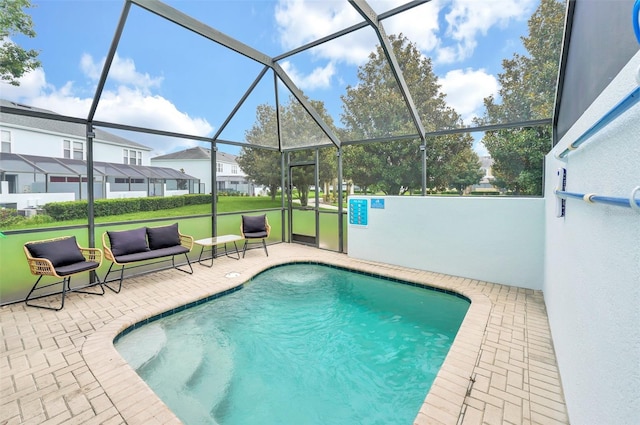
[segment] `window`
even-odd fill
[[[142,165],[142,152],[128,149],[123,149],[123,162],[124,164],[135,165]]]
[[[83,142],[78,142],[76,141],[72,142],[69,140],[63,140],[63,157],[69,159],[73,159],[84,160],[84,146]]]
[[[218,173],[222,173],[223,171],[223,164],[221,162],[217,162],[217,171]]]
[[[82,160],[84,157],[84,146],[82,142],[74,142],[73,145],[73,159],[77,159]]]
[[[9,153],[11,153],[11,132],[7,130],[2,130],[1,133],[1,147],[0,152]]]
[[[231,169],[231,173],[234,174],[238,174],[238,169],[237,165],[232,165]]]
[[[55,176],[50,176],[48,180],[52,183],[77,183],[81,181],[84,183],[88,182],[88,181],[87,177],[82,177],[82,178],[74,176],[73,177]]]

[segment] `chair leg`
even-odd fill
[[[107,279],[112,270],[112,268],[115,263],[112,263],[109,268],[107,273],[105,276],[103,284],[109,289],[115,293],[119,293],[121,290],[123,279],[124,264],[121,268],[120,273],[119,284],[117,289],[115,289],[108,285],[108,283],[113,282],[114,282],[118,279],[114,279],[110,281]]]
[[[189,274],[193,274],[193,269],[189,260],[187,253],[183,254],[185,255],[187,261],[187,265],[189,266],[190,271],[183,269],[180,268],[175,265],[175,259],[174,261],[175,256],[172,256],[172,265],[175,269]]]
[[[70,276],[63,279],[62,283],[62,287],[61,304],[59,308],[51,307],[42,305],[32,304],[29,303],[30,297],[36,288],[41,279],[42,279],[43,275],[40,275],[25,299],[25,303],[27,306],[57,311],[61,310],[64,306],[64,300],[66,291],[70,284]],[[43,298],[49,295],[38,296],[32,299],[36,299]],[[53,285],[54,284],[50,284],[38,289],[42,289],[45,287]]]
[[[93,295],[101,295],[101,296],[105,294],[105,290],[103,284],[100,280],[96,272],[95,275],[96,279],[97,277],[97,282],[93,283],[92,284],[87,286],[86,288],[90,288],[95,286],[98,285],[101,291],[99,292],[92,292],[84,290],[78,289],[74,290],[74,292]],[[71,288],[68,288],[69,291],[71,291]]]
[[[244,259],[247,249],[252,250],[250,249],[255,249],[259,248],[258,246],[254,246],[250,248],[248,248],[249,241],[246,238],[244,244],[243,248],[243,252],[242,256]],[[268,252],[266,242],[264,237],[261,241],[266,254],[268,257]],[[260,243],[256,240],[254,240],[254,243]]]

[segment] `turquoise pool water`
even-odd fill
[[[141,326],[118,339],[115,347],[156,393],[185,424],[260,425],[312,424],[325,425],[382,424],[412,424],[469,307],[469,302],[456,296],[326,266],[310,264],[292,264],[267,270],[235,292]]]

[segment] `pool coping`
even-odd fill
[[[348,265],[328,259],[299,260],[282,260],[254,269],[250,276],[245,275],[244,280],[231,282],[227,287],[218,287],[210,293],[201,294],[186,303],[184,299],[175,299],[174,305],[164,308],[139,310],[125,316],[115,319],[88,337],[82,348],[82,356],[99,383],[127,423],[149,420],[149,412],[153,412],[153,418],[162,418],[162,423],[182,423],[175,415],[155,394],[119,354],[112,343],[124,331],[139,323],[175,309],[181,310],[185,304],[208,298],[241,285],[252,279],[258,274],[273,267],[296,263],[314,263],[343,268],[396,280],[400,280],[449,292],[459,293],[470,300],[470,306],[446,358],[415,420],[416,424],[433,423],[433,419],[445,423],[456,423],[460,415],[465,398],[469,390],[474,367],[477,363],[484,332],[491,308],[491,301],[482,293],[447,282],[456,282],[450,276],[414,273],[412,278],[398,276],[402,268],[382,269],[380,264],[349,259]]]

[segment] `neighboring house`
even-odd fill
[[[201,193],[212,193],[211,183],[212,179],[211,160],[211,150],[203,147],[195,147],[184,150],[152,158],[150,162],[154,165],[160,165],[183,171],[188,174],[199,178],[201,183]],[[216,154],[216,183],[218,192],[237,192],[249,195],[254,195],[256,189],[253,183],[249,181],[246,175],[241,169],[236,160],[236,156],[231,154],[218,151]]]
[[[495,178],[492,174],[493,159],[489,155],[480,157],[481,169],[484,173],[484,175],[478,184],[472,186],[472,191],[479,193],[498,193],[499,191],[493,184]]]
[[[36,208],[48,202],[86,199],[88,195],[86,125],[53,120],[45,118],[3,113],[0,120],[1,143],[0,148],[0,206],[19,209]],[[199,193],[199,183],[197,179],[174,169],[150,166],[150,156],[151,148],[96,128],[93,146],[94,158],[94,194],[96,198],[114,198],[176,195],[190,193]],[[52,114],[53,112],[0,99],[1,106]]]
[[[86,127],[82,124],[72,123],[22,115],[8,114],[2,114],[0,125],[2,136],[1,152],[43,156],[81,160],[86,160]],[[120,164],[141,165],[149,166],[151,148],[100,129],[95,129],[94,146],[94,158],[107,162]],[[0,99],[0,105],[20,109],[55,114],[51,111],[20,104]]]

